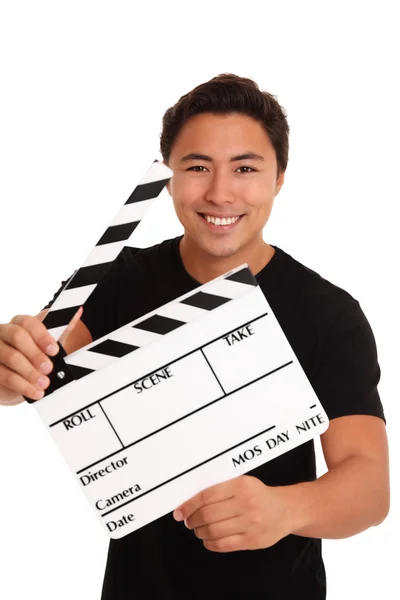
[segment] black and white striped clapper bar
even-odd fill
[[[67,356],[61,351],[55,359],[51,385],[43,399],[33,404],[67,462],[108,535],[118,539],[173,510],[183,502],[209,486],[245,473],[319,435],[328,428],[328,418],[257,282],[247,265],[242,265]],[[154,198],[158,196],[173,173],[162,163],[155,162],[84,263],[67,284],[50,309],[44,323],[57,340],[79,307],[85,302],[118,254]]]

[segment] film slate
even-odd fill
[[[33,404],[67,462],[107,534],[113,538],[119,538],[174,510],[181,503],[209,486],[241,475],[323,433],[329,425],[328,418],[257,282],[247,265],[243,265],[67,356],[57,357],[51,386],[42,400]],[[81,302],[62,291],[52,325],[62,331]],[[85,287],[88,283],[79,271],[73,277]],[[168,175],[158,164],[157,177]],[[62,312],[68,300],[70,305],[68,314]]]

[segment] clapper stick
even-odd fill
[[[163,163],[155,160],[96,244],[82,265],[72,276],[51,306],[43,321],[50,334],[58,341],[79,308],[83,306],[122,250],[125,243],[139,224],[153,201],[157,198],[174,173]],[[46,393],[48,393],[76,378],[66,369],[64,361],[66,353],[60,344],[60,351],[57,356],[53,357],[54,368],[50,378],[51,384]],[[26,398],[30,404],[34,401]]]
[[[138,225],[153,201],[161,192],[171,177],[173,172],[165,165],[155,160],[154,162],[99,240],[82,265],[74,274],[51,306],[43,322],[53,337],[58,340],[79,308],[85,303],[120,253],[124,245]]]
[[[65,357],[65,363],[69,366],[74,380],[79,379],[99,369],[105,368],[109,364],[146,345],[154,342],[172,331],[185,325],[236,298],[247,293],[259,284],[246,264],[237,269],[227,273],[215,279],[200,290],[196,289],[140,318],[131,322],[88,345]]]

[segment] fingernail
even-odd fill
[[[175,511],[174,511],[173,515],[175,519],[175,520],[180,521],[184,520],[183,519],[183,515],[181,511],[177,510]]]
[[[54,344],[49,344],[46,348],[45,350],[46,354],[53,355],[57,354],[58,350],[58,345]]]
[[[44,362],[40,365],[39,369],[44,375],[48,375],[51,371],[53,367],[51,362]]]
[[[44,392],[39,390],[37,390],[34,395],[35,398],[39,400],[40,399],[44,396]]]
[[[46,388],[49,382],[49,381],[47,377],[39,377],[39,379],[37,381],[37,385],[42,388]]]

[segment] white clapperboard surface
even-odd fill
[[[44,398],[34,403],[35,408],[69,465],[109,537],[119,538],[172,511],[183,502],[209,486],[241,475],[324,432],[329,424],[328,418],[257,282],[247,265],[243,265],[67,356],[62,348],[54,363],[50,386]],[[80,269],[76,271],[52,306],[44,322],[57,341],[72,317],[89,296],[119,253],[151,202],[160,193],[173,173],[156,160]]]

